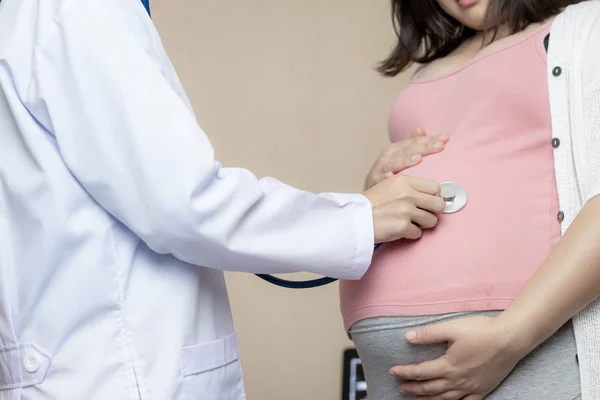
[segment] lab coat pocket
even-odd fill
[[[182,348],[181,353],[182,371],[184,382],[184,390],[186,394],[185,400],[244,400],[245,395],[236,333],[216,341],[189,346]]]

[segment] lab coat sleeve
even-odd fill
[[[33,80],[27,95],[27,105],[33,115],[55,138],[66,165],[80,184],[100,205],[137,235],[154,251],[172,255],[188,263],[218,269],[260,273],[281,273],[305,271],[346,279],[358,279],[363,275],[371,261],[374,237],[371,205],[363,195],[327,194],[317,195],[301,191],[269,178],[259,180],[247,170],[221,167],[215,159],[210,142],[198,124],[184,94],[178,92],[177,78],[172,71],[158,40],[153,43],[147,38],[156,33],[140,13],[127,22],[124,9],[136,2],[104,2],[82,1],[74,3],[57,23],[57,30],[36,50]],[[110,8],[115,3],[123,3],[123,9]]]

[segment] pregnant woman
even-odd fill
[[[600,333],[600,308],[594,300],[600,295],[600,183],[600,1],[547,0],[393,0],[393,12],[400,42],[379,70],[389,77],[404,71],[413,61],[422,65],[391,111],[389,131],[392,142],[400,141],[422,127],[427,133],[443,133],[450,139],[442,152],[428,156],[405,173],[445,182],[454,182],[465,188],[469,199],[463,210],[441,216],[436,229],[425,231],[420,241],[402,241],[382,246],[375,256],[373,266],[361,281],[341,283],[341,305],[345,326],[356,345],[366,372],[369,400],[423,399],[435,400],[512,400],[599,400],[600,350],[596,343]],[[367,178],[367,186],[381,179],[379,166]],[[385,154],[376,166],[385,163]]]

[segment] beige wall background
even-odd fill
[[[386,56],[393,43],[388,0],[153,0],[153,16],[167,49],[194,106],[200,123],[214,144],[218,157],[225,165],[246,167],[260,177],[273,176],[297,187],[315,192],[329,191],[360,192],[364,177],[387,140],[387,113],[395,96],[405,84],[405,78],[382,79],[374,71],[376,62]],[[240,335],[241,352],[249,400],[340,400],[343,349],[352,345],[345,337],[338,309],[337,285],[315,290],[297,292],[271,287],[251,275],[228,274],[228,282],[236,326]]]

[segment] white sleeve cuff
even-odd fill
[[[332,199],[339,203],[344,204],[348,212],[352,214],[352,224],[349,228],[354,232],[347,232],[353,235],[352,239],[355,244],[355,251],[353,256],[345,266],[341,270],[335,271],[331,271],[330,275],[340,279],[351,280],[358,280],[365,274],[371,263],[374,249],[374,223],[373,218],[372,205],[368,199],[363,195],[357,194],[349,194],[329,193],[320,195]],[[348,236],[349,240],[352,237]]]
[[[355,214],[355,219],[357,239],[357,250],[349,275],[349,279],[360,279],[366,272],[372,262],[374,247],[374,226],[372,205],[366,197],[361,196],[364,200],[356,203],[357,211]]]

